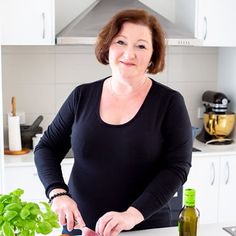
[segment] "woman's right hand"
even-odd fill
[[[70,197],[66,195],[62,195],[53,199],[51,207],[54,212],[58,215],[59,222],[62,226],[66,224],[69,231],[73,230],[73,229],[76,223],[76,228],[81,228],[85,226],[85,224],[81,215],[78,209],[76,202]],[[50,197],[55,194],[58,193],[65,192],[65,190],[63,189],[55,189],[50,192]]]

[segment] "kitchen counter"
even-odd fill
[[[193,152],[193,155],[201,156],[202,155],[208,154],[213,155],[220,154],[224,155],[225,154],[236,154],[236,144],[235,142],[231,144],[227,145],[217,145],[209,144],[207,145],[195,139],[193,143],[193,147],[194,147],[198,149],[202,151],[198,152]]]
[[[228,145],[206,145],[197,140],[194,140],[193,147],[197,148],[198,149],[202,151],[198,152],[193,152],[193,157],[198,155],[198,157],[207,155],[210,156],[216,156],[217,154],[226,155],[232,154],[236,154],[236,143],[235,143]],[[22,155],[5,155],[5,166],[23,166],[32,165],[33,161],[33,152],[31,151],[30,153]],[[65,158],[62,163],[69,163],[67,164],[73,163],[74,159],[72,158]]]
[[[121,233],[120,235],[123,236],[178,236],[178,228],[176,227],[169,227],[167,228],[162,228],[146,230],[142,230],[138,231]],[[236,225],[236,222],[233,223],[235,224],[227,225],[222,225],[212,224],[200,225],[199,227],[198,236],[211,236],[209,235],[216,236],[230,236],[230,234],[223,230],[222,227],[228,226],[232,226]],[[50,236],[58,236],[60,235],[60,231],[58,230],[57,230],[50,234]]]
[[[5,166],[9,167],[10,166],[32,166],[32,165],[34,162],[34,156],[33,151],[30,151],[29,153],[22,155],[4,155],[5,159]],[[72,164],[74,161],[74,159],[72,158],[65,158],[63,161],[64,164],[69,163],[67,164]]]

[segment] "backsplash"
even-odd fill
[[[26,113],[26,124],[31,124],[39,115],[43,115],[44,119],[41,124],[45,130],[72,89],[79,84],[94,81],[110,75],[110,71],[109,66],[105,66],[98,63],[95,58],[93,46],[20,46],[16,47],[13,46],[9,47],[2,47],[3,95],[4,127],[6,135],[7,125],[6,120],[7,114],[11,109],[11,97],[16,95],[17,103],[17,111]],[[201,127],[202,121],[197,117],[198,107],[201,107],[201,95],[206,90],[217,90],[218,50],[215,48],[193,47],[167,47],[166,66],[165,71],[157,75],[149,75],[154,79],[175,89],[181,92],[185,99],[191,120],[193,126]]]

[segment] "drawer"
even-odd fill
[[[15,166],[13,167],[6,167],[5,170],[5,187],[6,193],[10,192],[17,188],[21,188],[24,190],[24,194],[22,195],[22,199],[28,201],[39,200],[43,201],[47,201],[47,199],[45,195],[45,191],[43,186],[39,179],[36,168],[35,166]]]

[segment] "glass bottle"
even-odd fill
[[[184,207],[182,208],[180,213],[179,216],[178,226],[179,230],[179,236],[197,236],[197,228],[200,214],[198,209],[195,206],[195,190],[193,189],[185,189],[184,194]]]

